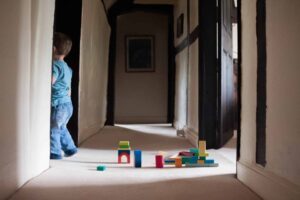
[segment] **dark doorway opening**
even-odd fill
[[[71,88],[72,92],[72,101],[74,109],[73,114],[68,124],[68,128],[74,141],[77,146],[78,144],[78,98],[79,76],[79,70],[80,48],[80,42],[81,22],[82,4],[82,0],[56,0],[55,5],[54,30],[56,32],[61,32],[67,34],[72,40],[73,44],[71,52],[69,54],[65,59],[65,60],[72,69],[73,71],[72,84]]]

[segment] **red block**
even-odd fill
[[[156,157],[156,168],[163,168],[164,166],[163,156],[161,155],[156,155],[155,159]]]
[[[119,153],[118,158],[118,163],[122,163],[122,157],[125,156],[127,160],[127,163],[130,163],[130,154],[129,154],[125,152],[121,152],[123,153]]]

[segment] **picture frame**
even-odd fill
[[[126,63],[126,72],[155,72],[155,68],[154,49],[155,39],[154,35],[144,35],[128,36],[129,35],[125,36],[125,47],[126,53],[125,51]]]
[[[184,14],[182,13],[177,19],[177,38],[181,37],[183,35],[184,25]]]

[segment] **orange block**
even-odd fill
[[[180,157],[176,157],[175,160],[175,164],[176,168],[181,168],[182,166],[182,158]]]
[[[198,160],[198,164],[205,164],[205,161],[203,160]]]

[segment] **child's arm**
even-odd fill
[[[52,76],[52,81],[51,79],[52,86],[56,81],[56,77]]]
[[[59,66],[54,63],[53,62],[52,69],[52,76],[51,81],[52,85],[55,84],[56,81],[60,72],[59,67]]]

